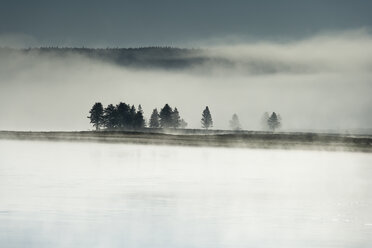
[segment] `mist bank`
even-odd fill
[[[162,107],[167,103],[176,107],[190,128],[201,128],[201,114],[205,106],[209,106],[215,129],[228,129],[232,114],[237,114],[244,130],[261,130],[260,120],[264,112],[276,112],[282,116],[282,131],[297,131],[301,130],[314,131],[325,130],[335,132],[342,130],[355,130],[359,133],[372,128],[372,117],[369,112],[372,107],[372,38],[368,32],[357,30],[353,32],[323,34],[306,39],[288,42],[270,42],[266,41],[228,45],[224,44],[198,49],[156,48],[119,49],[54,48],[34,49],[0,49],[0,130],[86,130],[92,128],[87,119],[88,111],[95,102],[100,102],[104,105],[115,102],[127,102],[135,105],[142,104],[145,119],[149,119],[153,109]]]
[[[53,141],[90,142],[120,143],[127,144],[158,145],[185,146],[214,147],[250,148],[261,149],[291,149],[314,150],[337,151],[366,152],[372,152],[372,136],[353,136],[330,134],[302,133],[276,133],[235,131],[209,130],[190,130],[184,129],[178,130],[147,129],[135,132],[123,131],[111,131],[69,132],[10,132],[0,131],[0,139],[15,140]]]

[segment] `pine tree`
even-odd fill
[[[207,105],[202,114],[202,116],[201,123],[203,128],[207,129],[213,126],[212,115],[211,117],[210,111],[208,107]]]
[[[135,125],[136,109],[134,105],[132,105],[129,111],[129,117],[127,123],[126,122],[127,127],[132,128],[136,127],[135,126]]]
[[[138,112],[141,112],[143,115],[143,110],[141,104],[139,104],[138,107]]]
[[[161,109],[160,114],[160,126],[163,128],[168,128],[173,126],[172,123],[172,112],[173,112],[171,107],[167,104],[165,104],[165,106]]]
[[[126,128],[130,125],[131,125],[132,120],[131,122],[130,110],[130,106],[129,105],[122,102],[121,102],[116,106],[117,112],[117,127],[122,128]]]
[[[274,111],[270,117],[267,122],[270,129],[274,132],[275,130],[276,129],[280,127],[281,125],[280,115],[278,119],[278,116],[277,115]]]
[[[176,107],[172,113],[172,125],[174,128],[178,128],[180,125],[180,116],[177,108]]]
[[[90,124],[91,122],[96,129],[97,130],[101,129],[100,128],[103,124],[103,107],[101,103],[100,102],[96,102],[93,106],[91,110],[89,111],[90,115],[90,116],[87,117],[90,119]]]
[[[237,114],[233,114],[232,119],[230,121],[230,126],[232,130],[241,130],[240,122],[238,117]]]
[[[159,115],[157,109],[155,108],[152,113],[151,117],[150,118],[150,122],[149,124],[150,128],[159,128],[160,125],[159,120]]]
[[[104,110],[104,126],[109,129],[111,129],[117,127],[118,123],[118,119],[117,110],[115,106],[111,104],[109,104]]]
[[[145,126],[145,122],[143,114],[143,111],[141,105],[140,106],[139,104],[138,109],[134,117],[134,128],[139,129],[144,128]]]

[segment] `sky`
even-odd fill
[[[10,56],[0,55],[0,130],[87,130],[92,128],[87,118],[89,110],[95,102],[101,102],[105,107],[109,104],[117,104],[122,101],[137,106],[142,105],[146,119],[150,117],[152,110],[156,108],[161,109],[167,102],[172,108],[177,107],[181,116],[189,123],[188,128],[201,128],[201,114],[206,105],[210,107],[215,129],[229,129],[229,121],[234,113],[238,115],[243,128],[249,130],[261,130],[261,119],[264,112],[276,112],[282,116],[282,131],[323,131],[328,130],[339,131],[372,128],[372,118],[370,112],[372,105],[372,35],[362,29],[334,34],[318,35],[304,40],[284,43],[272,42],[263,42],[211,47],[202,51],[202,55],[210,59],[219,58],[234,62],[234,66],[227,66],[207,62],[196,67],[182,70],[168,70],[141,68],[133,69],[97,60],[90,59],[77,54],[66,54],[66,56],[14,53]]]
[[[90,108],[96,102],[102,102],[104,106],[122,101],[137,106],[141,104],[148,120],[154,107],[160,109],[166,102],[178,109],[191,128],[200,128],[201,114],[206,105],[211,109],[215,129],[228,129],[231,117],[235,112],[239,117],[243,128],[249,130],[262,130],[261,119],[264,112],[276,112],[282,116],[282,131],[308,130],[312,131],[369,129],[371,134],[372,84],[372,1],[352,0],[284,0],[222,1],[218,0],[158,1],[71,1],[40,1],[0,0],[0,46],[21,47],[48,46],[109,47],[172,46],[204,48],[201,55],[213,62],[215,58],[234,62],[229,67],[207,62],[198,66],[180,71],[127,68],[73,54],[62,56],[16,53],[9,56],[0,53],[0,130],[88,130],[92,128],[87,117]]]
[[[234,0],[227,1],[219,0],[156,0],[108,1],[92,0],[86,1],[66,0],[62,1],[46,0],[1,0],[0,17],[0,38],[2,45],[15,46],[65,46],[114,47],[153,46],[151,45],[192,47],[227,42],[265,40],[277,40],[284,41],[303,38],[324,32],[330,32],[363,28],[370,29],[372,22],[372,1],[362,0]]]

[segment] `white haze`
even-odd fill
[[[367,32],[358,30],[352,32],[323,34],[303,40],[283,43],[267,42],[259,42],[237,45],[225,45],[209,47],[205,55],[209,57],[211,62],[191,69],[174,71],[168,70],[131,69],[74,55],[67,55],[62,57],[39,55],[25,56],[20,54],[9,59],[0,56],[0,130],[86,130],[91,128],[86,117],[91,106],[98,101],[106,105],[110,103],[116,104],[121,101],[136,105],[141,104],[148,119],[153,108],[160,108],[166,103],[178,108],[182,117],[188,122],[190,128],[199,128],[201,113],[205,106],[209,105],[214,121],[214,128],[228,128],[229,121],[234,112],[238,115],[244,129],[260,129],[260,117],[266,111],[275,111],[282,115],[284,130],[308,130],[372,128],[372,116],[369,112],[372,108],[372,36]],[[230,66],[220,66],[213,58],[223,58],[234,61]]]
[[[29,248],[58,247],[132,247],[140,248],[189,247],[217,248],[228,247],[255,247],[268,248],[325,247],[342,248],[371,247],[372,217],[372,153],[353,153],[216,148],[201,148],[89,143],[9,141],[0,140],[0,247],[25,247]]]

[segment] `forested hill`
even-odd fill
[[[121,66],[146,69],[151,68],[177,70],[187,69],[191,68],[204,73],[212,71],[213,72],[233,71],[246,74],[245,73],[258,75],[263,74],[288,73],[293,74],[314,72],[314,67],[308,64],[301,62],[295,63],[290,60],[282,60],[267,58],[252,57],[242,55],[240,58],[228,56],[213,49],[192,49],[165,47],[124,48],[67,48],[49,47],[22,49],[0,48],[0,57],[7,61],[19,55],[26,56],[36,56],[48,58],[59,57],[57,58],[69,57],[77,55],[90,59],[107,62]]]
[[[204,56],[202,50],[198,49],[186,49],[166,47],[155,47],[133,48],[109,48],[105,49],[99,48],[100,49],[88,48],[68,48],[46,47],[40,48],[19,49],[0,48],[0,56],[10,55],[16,52],[20,52],[25,55],[31,55],[35,54],[57,56],[82,55],[88,58],[96,59],[117,64],[117,65],[135,67],[150,67],[170,69],[181,69],[202,64],[211,59],[206,56]]]

